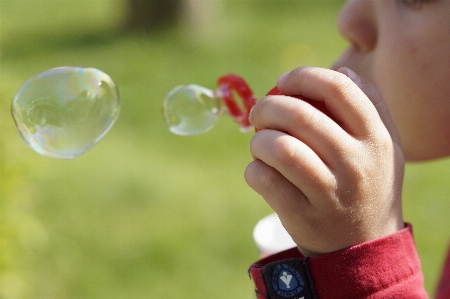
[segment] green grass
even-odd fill
[[[258,220],[271,212],[262,200],[247,187],[243,179],[243,172],[251,157],[247,147],[252,134],[242,135],[232,120],[222,119],[213,130],[202,136],[184,138],[169,134],[161,117],[160,106],[165,94],[177,84],[194,83],[214,88],[217,77],[229,72],[240,74],[248,81],[257,95],[262,96],[273,86],[280,74],[299,65],[329,66],[346,45],[334,27],[335,17],[342,1],[225,1],[223,13],[207,26],[195,29],[184,28],[153,35],[127,34],[121,29],[125,6],[123,1],[82,0],[0,0],[0,110],[1,162],[2,246],[0,282],[4,282],[3,299],[28,298],[65,299],[172,298],[253,298],[253,288],[246,269],[258,257],[252,238],[252,229]],[[9,113],[9,103],[24,80],[37,73],[60,65],[93,66],[109,74],[119,86],[122,102],[121,116],[113,128],[94,149],[74,160],[55,160],[37,155],[19,138]],[[415,225],[417,243],[424,265],[427,288],[432,294],[447,243],[449,222],[448,187],[443,179],[448,177],[448,160],[441,163],[409,166],[405,186],[405,218]]]

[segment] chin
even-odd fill
[[[405,161],[410,162],[422,162],[440,159],[448,157],[450,157],[450,149],[448,146],[447,148],[435,149],[426,149],[424,148],[419,150],[415,149],[410,151],[406,150],[403,150]]]

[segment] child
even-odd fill
[[[338,21],[339,31],[351,44],[331,70],[307,67],[299,68],[279,78],[277,85],[284,95],[297,95],[325,103],[331,118],[305,102],[286,96],[267,96],[254,107],[250,116],[251,123],[262,130],[255,134],[251,142],[251,152],[255,160],[246,168],[245,177],[250,187],[260,194],[274,210],[298,247],[272,256],[253,264],[250,271],[257,287],[258,298],[428,298],[423,287],[423,279],[410,225],[402,221],[401,192],[405,159],[411,161],[427,160],[450,155],[450,49],[450,0],[349,0],[341,11]],[[450,298],[450,265],[448,261],[435,298]]]

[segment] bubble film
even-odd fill
[[[20,134],[25,141],[33,150],[42,155],[55,158],[67,159],[74,158],[84,153],[94,146],[109,130],[117,119],[120,109],[120,101],[116,85],[108,75],[99,70],[92,68],[70,67],[60,67],[43,72],[30,78],[21,86],[12,103],[12,114]]]
[[[217,121],[222,110],[222,105],[221,100],[216,97],[213,91],[197,85],[192,84],[174,88],[166,97],[163,103],[163,116],[170,131],[175,134],[185,136],[202,134],[211,129]]]

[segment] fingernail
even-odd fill
[[[285,80],[285,79],[289,73],[289,72],[283,74],[278,78],[277,83],[280,83]]]
[[[254,106],[250,109],[249,113],[249,117],[248,115],[249,119],[250,120]]]
[[[359,84],[361,83],[361,79],[355,72],[350,69],[346,67],[341,67],[338,71],[348,76],[354,83]]]

